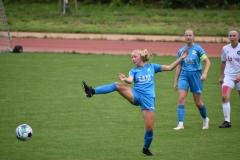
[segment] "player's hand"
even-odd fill
[[[175,91],[178,91],[178,83],[174,83],[174,87],[173,85]]]
[[[181,53],[181,57],[183,60],[186,56],[187,58],[188,52],[187,48],[186,50],[185,50]]]
[[[202,82],[203,81],[206,80],[207,74],[204,72],[200,78]]]
[[[240,73],[236,78],[235,83],[239,83],[240,81]]]
[[[119,73],[118,77],[119,75],[119,80],[123,81],[121,82],[125,81],[126,78],[124,74],[120,73]]]
[[[223,83],[223,78],[219,78],[218,83],[221,84]]]

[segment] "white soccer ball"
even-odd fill
[[[32,129],[29,125],[26,124],[23,124],[19,125],[16,129],[15,134],[18,139],[22,141],[26,141],[30,139],[31,138],[33,134],[33,130]]]

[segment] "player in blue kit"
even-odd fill
[[[132,88],[127,85],[117,82],[107,85],[100,86],[94,89],[86,84],[83,80],[82,83],[82,87],[86,94],[89,98],[96,94],[105,94],[117,91],[126,99],[133,105],[140,106],[146,129],[144,137],[144,144],[142,152],[148,156],[153,156],[149,149],[153,138],[154,119],[155,103],[155,74],[162,71],[172,71],[178,64],[180,62],[188,55],[188,51],[183,51],[179,58],[170,65],[162,65],[153,63],[147,64],[146,62],[150,60],[150,56],[149,52],[145,49],[146,50],[134,50],[132,53],[132,61],[136,67],[130,70],[128,78],[120,72],[118,76],[120,81],[130,84],[134,81],[134,87]]]
[[[192,29],[188,29],[185,31],[185,35],[186,45],[185,45],[179,49],[178,53],[178,57],[182,56],[181,55],[181,52],[187,49],[189,54],[188,55],[181,63],[177,66],[176,71],[174,83],[174,89],[179,92],[178,93],[178,119],[179,123],[177,127],[172,129],[177,130],[182,130],[184,129],[183,120],[184,122],[185,108],[185,104],[187,95],[189,88],[193,95],[194,100],[195,104],[198,108],[201,115],[203,119],[203,125],[202,129],[209,129],[209,118],[207,117],[206,106],[203,104],[201,96],[202,94],[203,81],[206,79],[208,71],[210,67],[210,61],[207,57],[202,47],[195,43],[194,42],[195,34],[194,36],[194,32]],[[205,62],[205,68],[202,74],[202,68],[201,61]]]

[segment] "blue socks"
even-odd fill
[[[149,132],[147,129],[144,136],[144,148],[147,149],[150,147],[153,137],[153,131]]]
[[[105,85],[95,88],[94,87],[95,94],[106,94],[117,90],[117,87],[115,83],[113,83],[109,85]]]
[[[179,122],[183,122],[184,121],[185,109],[184,105],[178,105],[178,120]]]
[[[206,108],[204,104],[200,110],[199,108],[199,111],[203,119],[205,119],[207,117]]]
[[[184,105],[178,105],[178,118],[179,122],[183,122],[184,120],[185,109]],[[207,117],[206,108],[204,104],[203,106],[200,110],[199,108],[199,111],[203,119],[205,119]]]
[[[184,105],[178,105],[178,118],[179,122],[183,122],[184,120],[185,109]],[[207,117],[206,108],[204,104],[203,106],[200,110],[199,108],[199,111],[203,119],[205,119]]]

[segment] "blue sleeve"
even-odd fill
[[[129,72],[129,76],[134,76],[134,69],[131,69]]]
[[[200,58],[203,54],[206,54],[204,50],[201,46],[198,45],[198,54]]]
[[[161,72],[162,65],[153,63],[153,65],[155,73],[160,72]]]

